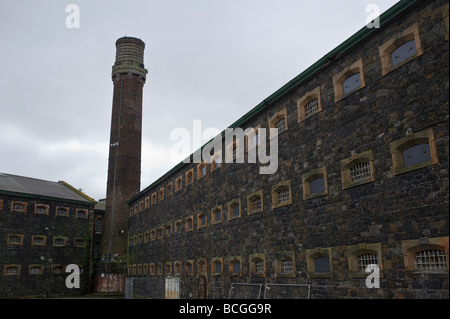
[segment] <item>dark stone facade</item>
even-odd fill
[[[91,266],[91,255],[93,207],[93,202],[62,199],[44,197],[31,194],[5,194],[0,191],[0,263],[1,267],[0,284],[0,297],[4,298],[33,296],[40,297],[67,294],[84,294],[89,291]],[[80,267],[80,288],[66,288],[66,279],[69,274],[65,272],[68,264],[74,264]],[[24,211],[15,211],[12,205],[18,202],[25,203],[26,207]],[[36,207],[41,205],[48,208],[45,214],[36,214]],[[68,210],[66,216],[58,215],[57,210],[58,206]],[[7,270],[11,266],[18,266],[18,272],[12,274]],[[19,242],[10,238],[13,237],[22,238]]]
[[[448,298],[448,276],[449,192],[448,171],[449,145],[448,106],[449,86],[448,1],[416,1],[414,5],[396,14],[395,18],[332,59],[299,85],[247,120],[239,127],[269,127],[270,118],[286,108],[288,130],[279,134],[278,170],[275,174],[260,175],[258,164],[225,163],[214,171],[208,163],[206,176],[198,178],[197,163],[181,165],[142,191],[130,201],[128,263],[130,277],[149,278],[179,276],[180,298],[201,298],[256,297],[253,286],[242,284],[271,284],[272,298],[306,298],[305,285],[310,284],[310,298]],[[422,52],[384,75],[380,47],[416,24],[419,32]],[[423,142],[423,138],[412,138],[430,130],[433,137],[426,139],[432,153],[429,164],[395,175],[392,144],[406,138],[412,140],[404,147]],[[361,59],[364,86],[342,97],[337,96],[336,85],[342,85],[336,76]],[[365,285],[367,274],[361,273],[355,265],[363,254],[377,255],[380,269],[380,288],[369,289]],[[443,251],[447,270],[424,271],[409,260],[415,260],[418,251],[432,249]],[[318,87],[320,91],[321,111],[299,122],[298,100]],[[324,194],[307,198],[305,192],[305,177],[326,167]],[[347,184],[347,163],[371,163],[371,179],[362,183]],[[274,209],[274,186],[281,182],[289,182],[291,195],[289,203]],[[262,212],[251,213],[247,196],[257,191],[262,191]],[[328,260],[328,271],[315,271],[317,256]],[[232,218],[230,202],[236,199],[240,204],[240,217]],[[222,206],[222,222],[213,223],[213,209]],[[264,270],[256,273],[252,260],[263,260]],[[284,271],[284,262],[290,256],[294,271]],[[158,194],[162,188],[165,196],[152,204],[152,194]],[[194,169],[193,184],[187,184],[186,173]],[[182,179],[182,189],[173,190],[180,175]],[[206,227],[200,225],[203,213],[206,217]],[[219,272],[214,269],[217,260],[222,264]],[[232,282],[236,284],[237,296],[231,290]],[[174,185],[170,194],[166,191],[170,182]],[[240,260],[240,269],[233,268],[236,260]],[[193,228],[187,225],[192,216]],[[177,222],[181,222],[181,231],[177,230]],[[222,155],[227,151],[223,144]]]

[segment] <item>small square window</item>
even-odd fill
[[[374,182],[375,178],[373,163],[374,161],[373,151],[370,150],[365,152],[357,154],[358,153],[353,154],[352,157],[341,161],[341,166],[342,188],[344,189],[356,186],[370,182]]]
[[[272,202],[273,208],[276,208],[291,204],[292,204],[291,187],[290,181],[285,181],[277,184],[272,187]]]
[[[61,207],[57,207],[56,210],[56,216],[61,216],[68,217],[69,215],[69,209],[67,208]]]

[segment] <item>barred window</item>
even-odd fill
[[[275,126],[278,130],[278,133],[281,133],[285,131],[286,129],[286,123],[285,118],[283,118],[279,119],[275,124]]]
[[[419,251],[416,255],[416,268],[419,270],[447,270],[447,265],[445,251],[436,249],[432,249],[428,250]]]
[[[20,237],[18,236],[9,236],[9,244],[20,244],[21,242]]]
[[[20,203],[14,203],[13,208],[14,211],[23,211],[24,209],[24,205]]]
[[[264,273],[264,261],[260,259],[255,262],[255,267],[256,273]]]
[[[284,189],[278,192],[278,200],[280,204],[283,203],[289,202],[290,200],[290,194],[289,189]]]
[[[55,238],[54,241],[54,246],[65,246],[65,239],[63,238]]]
[[[42,237],[33,237],[33,241],[32,244],[35,245],[43,245],[44,243],[44,238]]]
[[[6,267],[6,274],[9,275],[15,275],[19,273],[19,268],[16,266],[10,266]]]
[[[308,116],[318,112],[319,110],[319,108],[318,99],[316,98],[307,103],[305,107],[305,115]]]
[[[362,254],[357,257],[358,264],[358,268],[360,272],[365,272],[368,265],[369,265],[373,264],[378,265],[378,258],[377,254],[373,254],[370,253],[366,254]]]
[[[371,177],[370,163],[369,162],[365,162],[365,163],[356,164],[350,168],[350,177],[352,182],[357,182]]]
[[[292,273],[293,271],[293,260],[290,258],[286,258],[288,259],[283,260],[281,264],[281,272],[284,273]]]
[[[78,210],[76,213],[76,217],[79,218],[86,218],[87,216],[87,211],[85,210]]]
[[[261,206],[262,202],[261,201],[261,196],[260,198],[259,196],[254,198],[252,203],[253,205],[253,211],[259,211],[261,210]]]
[[[46,214],[46,207],[42,206],[38,206],[36,209],[36,214]]]

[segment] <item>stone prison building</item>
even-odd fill
[[[134,293],[157,298],[448,298],[449,232],[448,186],[449,130],[448,120],[449,72],[449,1],[406,1],[402,0],[382,14],[379,28],[363,28],[232,124],[229,128],[278,128],[276,136],[265,136],[278,139],[278,168],[275,174],[259,174],[260,164],[247,163],[247,153],[253,148],[266,147],[258,133],[235,139],[227,145],[223,136],[223,148],[211,154],[210,161],[180,163],[128,201],[128,277],[133,279]],[[379,270],[379,288],[368,288],[366,266],[376,264]],[[242,145],[245,151],[245,163],[227,163],[226,153],[234,155]]]

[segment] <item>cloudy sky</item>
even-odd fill
[[[143,118],[143,143],[141,189],[143,189],[179,162],[171,161],[170,152],[177,141],[170,141],[170,132],[178,126],[192,131],[194,120],[201,120],[202,129],[212,127],[223,130],[270,95],[364,26],[370,13],[365,11],[368,5],[376,4],[382,13],[395,4],[397,0],[185,0],[20,0],[0,0],[0,172],[20,175],[54,181],[63,180],[98,200],[105,197],[113,85],[111,79],[111,70],[115,57],[115,41],[124,35],[140,38],[146,43],[144,62],[149,72],[144,89]],[[68,28],[65,21],[72,12],[65,12],[68,4],[76,4],[79,9],[79,28]]]

